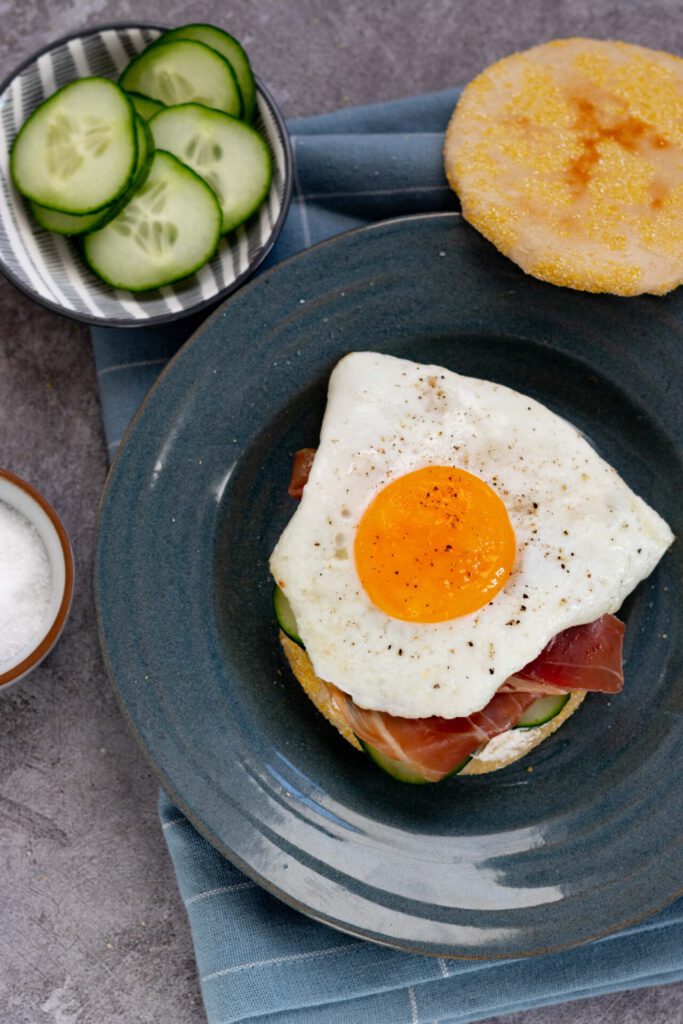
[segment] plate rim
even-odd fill
[[[214,295],[180,311],[163,313],[145,320],[94,315],[66,309],[57,303],[37,294],[15,276],[6,264],[4,257],[0,252],[0,272],[17,290],[42,307],[75,321],[93,326],[106,327],[144,328],[179,321],[223,302],[256,272],[270,253],[279,237],[290,207],[293,190],[293,155],[291,141],[284,117],[270,90],[266,87],[258,76],[254,76],[257,92],[263,96],[276,123],[282,144],[284,157],[284,193],[280,212],[270,233],[267,243],[254,261],[247,266],[232,282]],[[136,22],[115,22],[93,25],[81,31],[68,33],[47,44],[27,57],[0,82],[0,96],[4,94],[15,79],[42,56],[75,39],[81,39],[110,30],[149,29],[165,32],[171,26],[150,22],[140,21]]]
[[[263,876],[237,853],[229,848],[186,804],[164,770],[151,754],[119,691],[105,641],[102,608],[98,583],[102,538],[101,526],[105,507],[119,463],[139,420],[166,377],[194,344],[198,342],[210,323],[221,315],[225,303],[221,303],[195,330],[164,367],[130,420],[112,461],[99,502],[95,522],[95,541],[92,574],[97,630],[103,661],[119,707],[146,761],[168,796],[202,838],[260,887],[297,911],[340,932],[384,947],[417,955],[459,961],[506,961],[550,955],[573,949],[620,932],[647,920],[683,897],[683,886],[645,911],[634,914],[612,925],[576,940],[522,950],[500,952],[488,949],[480,953],[453,952],[446,948],[430,949],[399,939],[393,939],[316,911]],[[332,246],[346,238],[406,223],[438,220],[447,223],[465,222],[460,211],[436,211],[432,212],[403,215],[362,225],[326,238],[286,258],[246,285],[242,291],[246,292],[289,265],[309,257],[313,251]]]

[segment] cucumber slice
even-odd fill
[[[570,694],[541,696],[528,707],[514,728],[530,728],[542,725],[554,718],[564,707],[570,698]]]
[[[222,233],[230,231],[249,218],[261,204],[269,189],[272,175],[270,154],[263,138],[252,128],[242,121],[216,110],[211,110],[197,104],[186,104],[165,109],[155,116],[150,123],[156,146],[172,153],[189,166],[207,182],[217,195],[222,211]]]
[[[399,781],[417,785],[429,784],[431,780],[427,780],[413,769],[409,767],[402,762],[391,758],[382,753],[366,741],[358,739],[364,750],[374,762],[388,774]],[[458,774],[470,761],[472,757],[468,756],[440,781]]]
[[[256,91],[254,78],[249,59],[240,42],[224,30],[212,25],[198,23],[179,27],[168,31],[161,36],[159,41],[163,42],[181,39],[189,39],[201,42],[220,53],[232,65],[242,96],[244,109],[243,117],[248,123],[252,121],[256,100]]]
[[[242,114],[242,99],[232,67],[219,53],[199,42],[188,40],[179,40],[175,42],[154,44],[146,49],[129,64],[119,79],[119,83],[125,90],[140,93],[169,106],[192,102],[220,110],[238,117]]]
[[[88,264],[95,273],[112,286],[138,292],[160,287],[185,277],[197,270],[213,255],[220,239],[221,213],[215,194],[194,172],[167,152],[156,151],[148,178],[133,198],[113,220],[103,228],[86,236],[84,240],[84,255]]]
[[[276,586],[273,595],[273,606],[275,615],[278,623],[283,632],[293,641],[303,647],[303,643],[299,634],[296,620],[288,599],[283,591],[280,587]]]
[[[140,117],[136,116],[137,157],[135,173],[130,187],[118,200],[96,213],[80,215],[73,215],[50,209],[29,201],[30,212],[42,227],[55,233],[69,236],[89,233],[102,227],[116,216],[120,211],[132,198],[135,191],[142,185],[148,174],[154,153],[154,141],[148,126]]]
[[[34,218],[41,227],[54,233],[69,236],[84,234],[103,226],[112,216],[111,212],[117,204],[112,204],[95,213],[78,215],[68,214],[42,206],[29,200],[29,208]],[[125,194],[126,199],[129,194],[128,190]]]
[[[10,167],[15,185],[25,197],[44,206],[70,214],[85,214],[103,209],[124,193],[132,180],[137,157],[134,109],[125,94],[115,83],[103,78],[92,77],[77,80],[65,86],[42,103],[24,123],[12,147]]]
[[[164,104],[159,101],[135,92],[128,92],[127,94],[136,111],[145,121],[149,121],[154,115],[164,109]]]

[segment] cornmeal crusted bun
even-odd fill
[[[545,281],[582,290],[630,296],[643,293],[664,294],[683,282],[683,59],[629,43],[574,38],[551,42],[510,56],[489,67],[465,88],[447,129],[444,154],[447,179],[460,198],[464,217],[526,272]]]
[[[553,718],[542,726],[521,730],[511,730],[489,741],[459,774],[463,775],[482,774],[500,769],[526,755],[560,727],[580,705],[587,692],[582,690],[573,692],[564,708]],[[286,657],[292,671],[312,703],[331,724],[336,727],[343,737],[356,748],[363,749],[336,706],[327,683],[317,676],[306,651],[280,631],[279,637]]]
[[[331,692],[328,684],[316,675],[309,657],[304,649],[280,631],[279,637],[286,657],[292,671],[307,695],[317,709],[330,723],[336,727],[343,737],[357,749],[362,749],[361,745],[351,730],[344,717],[337,708],[331,696]]]

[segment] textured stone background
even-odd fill
[[[95,512],[107,469],[87,329],[35,306],[3,280],[0,284],[0,462],[39,486],[62,514],[75,546],[79,582],[73,611],[60,645],[30,680],[5,693],[0,701],[0,1024],[200,1024],[204,1021],[189,932],[156,818],[157,788],[119,714],[100,661],[91,602],[90,567]],[[488,63],[509,52],[557,36],[579,34],[626,39],[683,54],[683,21],[680,3],[668,0],[650,2],[466,0],[461,2],[402,0],[240,0],[225,3],[150,0],[144,5],[100,0],[1,0],[0,76],[52,38],[88,25],[135,19],[173,23],[216,20],[245,42],[257,72],[272,89],[287,115],[296,116],[461,84]],[[676,1024],[683,1019],[683,984],[595,999],[503,1018],[509,1024]]]

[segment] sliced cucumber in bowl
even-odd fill
[[[163,110],[165,105],[159,101],[132,91],[127,94],[135,109],[138,115],[148,122],[153,116]]]
[[[77,215],[96,212],[110,205],[126,192],[131,183],[136,168],[137,150],[134,108],[125,94],[116,84],[105,78],[91,77],[77,80],[63,87],[42,103],[24,123],[13,144],[10,161],[11,174],[16,187],[27,199],[54,210]]]
[[[125,69],[119,80],[122,89],[138,93],[158,101],[167,106],[188,103],[196,103],[240,117],[242,112],[242,98],[233,69],[226,59],[214,50],[199,41],[180,39],[173,42],[157,42],[140,53]]]
[[[255,104],[255,83],[248,58],[238,41],[215,25],[191,24],[164,33],[130,61],[117,82],[97,76],[76,79],[44,99],[26,120],[15,137],[9,160],[12,180],[39,226],[57,235],[83,237],[79,251],[95,274],[114,288],[143,292],[175,283],[200,269],[214,256],[222,234],[245,222],[267,196],[272,174],[269,143],[241,119],[245,111],[243,95],[247,97],[246,116],[250,118]],[[167,113],[172,106],[193,108],[192,122],[186,127],[184,114],[159,123],[165,139],[157,146],[167,154],[157,159],[149,122]],[[145,181],[154,164],[153,185]]]
[[[251,216],[262,203],[269,189],[272,175],[270,152],[263,138],[252,128],[242,121],[216,110],[212,110],[197,104],[184,104],[165,109],[152,118],[150,126],[157,147],[172,153],[180,160],[189,166],[207,182],[217,195],[222,210],[222,233],[233,230]]]
[[[85,236],[83,250],[86,261],[95,274],[114,287],[137,292],[154,289],[181,279],[193,273],[212,257],[220,240],[221,212],[215,194],[203,180],[171,154],[158,149],[155,154],[147,180],[121,212],[103,228]]]
[[[154,153],[154,142],[150,129],[140,116],[136,116],[137,159],[135,172],[130,186],[118,200],[99,211],[89,214],[76,215],[60,212],[30,201],[29,205],[31,212],[36,220],[42,227],[55,233],[69,236],[85,234],[102,227],[115,217],[132,198],[137,189],[141,187],[149,173]]]
[[[222,29],[208,24],[196,23],[169,30],[162,35],[157,42],[162,43],[183,39],[195,40],[204,44],[215,50],[225,58],[233,68],[242,97],[243,105],[243,119],[248,122],[252,121],[256,100],[256,88],[249,58],[238,40]]]

